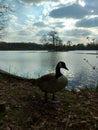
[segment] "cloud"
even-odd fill
[[[15,15],[11,14],[10,17],[10,22],[15,24],[16,23],[18,22],[18,17]]]
[[[6,39],[10,41],[22,41],[26,42],[30,41],[39,42],[40,38],[52,30],[56,30],[59,34],[61,38],[65,41],[69,40],[76,41],[84,41],[83,37],[84,38],[87,36],[95,37],[96,34],[96,38],[97,40],[98,24],[98,0],[51,0],[14,0],[16,1],[10,0],[0,0],[1,2],[5,1],[5,4],[8,5],[14,9],[14,11],[9,14],[9,18],[7,26],[8,26],[5,31],[9,32],[5,34],[7,36],[3,39],[6,41]]]
[[[46,25],[42,22],[37,22],[33,24],[34,26],[41,27],[45,27]]]
[[[91,11],[93,11],[93,14],[98,14],[98,0],[91,0],[93,1],[89,0],[85,0],[86,4],[86,8]]]
[[[28,31],[24,30],[20,30],[22,31],[18,31],[18,35],[22,35],[23,37],[23,35],[28,36],[29,36],[29,35]]]
[[[89,28],[94,27],[98,27],[98,17],[93,18],[88,19],[86,18],[81,20],[76,23],[76,27],[88,27]]]
[[[19,28],[16,29],[12,27],[9,27],[5,30],[7,31],[9,35],[8,34],[6,38],[5,36],[5,40],[9,41],[9,42],[13,41],[18,42],[28,42],[32,41],[32,39],[36,41],[34,38],[35,38],[35,31],[32,31],[32,28],[29,27],[29,28],[22,25],[17,26],[21,28],[17,29]]]
[[[91,31],[84,29],[71,29],[73,30],[69,30],[65,32],[66,37],[68,35],[69,36],[73,36],[78,37],[85,36],[85,37],[91,34]]]
[[[88,12],[86,8],[81,6],[78,4],[72,4],[72,5],[60,7],[60,8],[52,10],[50,13],[50,16],[54,18],[64,18],[64,17],[68,18],[72,18],[77,19],[82,18],[88,14]]]
[[[19,0],[20,2],[28,4],[37,4],[43,2],[56,2],[60,0],[47,0],[49,1],[45,0]]]
[[[40,36],[46,35],[51,31],[47,30],[43,29],[43,30],[38,31],[37,35]]]
[[[61,22],[55,22],[55,27],[62,28],[65,26],[63,24],[65,23]]]

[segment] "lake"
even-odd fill
[[[96,86],[98,82],[98,53],[97,55],[96,51],[75,51],[61,52],[57,52],[39,51],[0,51],[0,69],[4,70],[11,73],[24,77],[33,78],[37,78],[41,76],[50,72],[54,72],[55,71],[55,67],[58,61],[64,61],[69,69],[69,71],[68,71],[61,69],[62,73],[67,77],[69,81],[68,88],[74,88],[86,86]]]

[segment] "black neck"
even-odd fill
[[[56,66],[56,78],[58,78],[63,75],[61,73],[60,71],[60,67]]]

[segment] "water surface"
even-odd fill
[[[33,78],[37,78],[41,76],[50,72],[54,72],[55,71],[55,67],[58,61],[64,61],[69,69],[69,71],[61,70],[64,75],[66,75],[67,78],[68,76],[69,81],[68,88],[72,87],[85,86],[96,86],[96,85],[98,82],[98,55],[96,55],[96,51],[77,51],[61,52],[57,52],[39,51],[0,51],[0,69],[4,70],[17,75],[24,77]]]

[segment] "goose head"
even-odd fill
[[[58,63],[56,67],[56,78],[58,78],[63,75],[60,71],[61,68],[68,70],[69,70],[66,66],[66,64],[62,61],[58,62]]]

